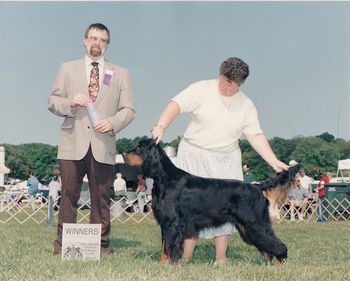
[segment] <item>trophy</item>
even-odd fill
[[[90,98],[89,101],[87,105],[87,111],[89,119],[93,127],[96,127],[97,123],[101,121],[101,118],[94,105],[93,101]]]

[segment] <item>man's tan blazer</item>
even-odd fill
[[[113,127],[113,132],[101,133],[95,132],[88,118],[86,107],[78,107],[71,109],[70,102],[76,94],[81,93],[88,96],[88,83],[86,73],[85,59],[83,59],[67,62],[61,65],[48,100],[48,107],[50,111],[59,116],[65,117],[63,124],[61,126],[61,131],[58,149],[58,159],[67,160],[79,160],[83,158],[87,152],[90,145],[95,160],[101,163],[111,164],[115,165],[116,145],[116,134],[130,123],[134,119],[135,113],[133,102],[133,95],[132,88],[127,69],[105,62],[103,74],[100,76],[101,84],[98,96],[94,104],[102,119],[108,119],[111,123]],[[112,75],[109,82],[105,78],[106,72]]]

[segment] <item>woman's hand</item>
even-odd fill
[[[277,160],[272,164],[272,168],[278,173],[282,172],[284,170],[288,170],[290,166],[289,166],[283,162],[279,160]]]
[[[178,104],[176,102],[172,101],[171,101],[163,112],[156,126],[152,129],[151,134],[152,132],[152,137],[156,142],[156,144],[158,144],[162,138],[165,133],[165,131],[171,124],[175,119],[179,113],[180,112],[180,108]]]
[[[245,134],[245,135],[247,139],[250,144],[261,157],[278,173],[282,172],[284,170],[288,170],[290,166],[277,159],[277,158],[272,150],[266,136],[262,133],[259,134]]]
[[[152,137],[156,142],[156,144],[158,144],[162,138],[165,132],[165,128],[164,127],[160,125],[156,125],[152,130],[151,133],[152,131]]]

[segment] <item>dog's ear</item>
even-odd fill
[[[145,141],[143,149],[144,157],[144,164],[142,168],[144,173],[152,177],[156,176],[160,174],[162,170],[161,165],[160,157],[158,148],[160,148],[156,145],[156,141],[151,138],[150,138]]]
[[[148,141],[149,146],[155,146],[156,144],[156,140],[152,138],[149,138]]]
[[[301,165],[300,164],[296,164],[296,165],[291,166],[288,171],[291,176],[295,176],[300,170],[301,169]]]

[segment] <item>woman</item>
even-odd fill
[[[180,113],[191,112],[191,120],[179,145],[177,157],[177,163],[178,167],[192,174],[203,177],[243,180],[241,157],[241,152],[237,142],[243,133],[249,143],[276,172],[288,169],[287,165],[277,159],[260,127],[256,109],[251,100],[240,91],[240,87],[249,75],[249,66],[239,58],[232,57],[224,61],[220,68],[220,74],[218,79],[200,81],[192,84],[172,99],[160,117],[159,121],[152,131],[152,135],[158,144],[166,130]],[[200,231],[199,236],[208,239],[214,239],[216,251],[216,264],[225,262],[229,238],[229,235],[236,231],[232,224],[226,224],[217,228],[210,228]],[[183,259],[187,259],[191,257],[197,241],[197,237],[185,239]]]
[[[147,187],[146,182],[143,176],[142,175],[138,175],[137,178],[137,189],[135,193],[137,194],[138,200],[139,212],[143,214],[144,210],[146,194]]]

